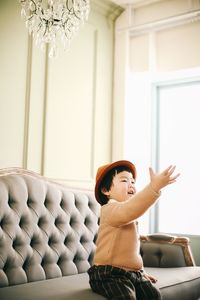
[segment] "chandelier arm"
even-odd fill
[[[33,18],[33,14],[27,17],[27,21],[29,21]]]
[[[76,17],[76,18],[80,20],[80,18],[78,17],[74,8],[74,2],[76,1],[72,0],[72,9],[73,13]]]
[[[81,18],[77,15],[75,11],[74,12],[75,17],[79,20],[81,20]]]
[[[64,14],[64,9],[61,16],[61,21],[63,17],[65,13]]]
[[[27,20],[30,21],[34,16],[35,15],[37,14],[33,13],[29,16],[28,16]]]
[[[45,36],[47,32],[48,30],[49,32],[49,28],[47,20],[45,23],[46,23],[45,32],[44,30],[43,36]]]
[[[36,12],[37,8],[36,2],[33,0],[30,1],[34,4],[35,9],[34,10],[34,14]]]
[[[53,5],[48,5],[48,6],[53,13]]]
[[[65,34],[66,36],[65,27],[69,21],[69,19],[67,19],[63,24],[62,22],[62,26],[64,29]]]
[[[74,11],[74,7],[73,6],[70,10],[70,13],[71,11],[73,15],[74,14],[76,18],[80,20],[80,17],[77,15],[75,9]]]
[[[73,12],[74,14],[78,20],[81,20],[81,18],[77,15],[75,10],[74,9],[74,2],[76,1],[72,0],[73,6]],[[86,2],[85,0],[84,2]]]
[[[64,30],[64,34],[67,38],[68,37],[66,31],[67,29],[67,32],[72,32],[72,30],[70,30],[70,25],[68,28],[68,24],[70,21],[69,17],[63,24],[62,22],[62,27]]]
[[[66,6],[68,10],[69,11],[70,11],[69,2],[69,0],[66,0]]]
[[[76,12],[75,12],[73,7],[69,9],[69,14],[71,15],[75,15],[75,18],[76,16],[79,20],[80,19],[76,14]]]
[[[64,35],[65,33],[66,38],[68,38],[67,33],[66,35],[65,27],[70,20],[68,19],[67,19],[62,26],[63,26],[64,30]],[[72,30],[70,30],[70,26],[67,30],[69,31],[67,32],[72,32]]]
[[[38,26],[37,32],[39,32],[42,26],[42,20]]]

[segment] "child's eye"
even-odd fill
[[[127,180],[125,179],[123,179],[122,182],[127,182]]]

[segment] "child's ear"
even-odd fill
[[[109,191],[104,187],[102,188],[101,189],[101,193],[107,196],[109,196]]]

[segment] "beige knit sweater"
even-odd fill
[[[125,202],[119,202],[113,199],[109,200],[109,202],[101,208],[100,225],[96,244],[97,246],[94,261],[94,265],[110,265],[128,270],[141,270],[143,267],[143,262],[139,252],[140,245],[139,236],[137,228],[137,218],[139,217],[156,201],[160,194],[156,192],[148,185],[141,191],[136,194]]]

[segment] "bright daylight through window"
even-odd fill
[[[151,78],[148,74],[143,74],[135,73],[129,80],[130,87],[126,105],[126,120],[125,141],[126,157],[135,163],[138,175],[136,186],[138,190],[146,185],[149,179],[148,168],[150,165],[157,171],[161,171],[169,165],[173,164],[177,166],[177,172],[181,174],[176,183],[163,190],[158,205],[151,208],[150,213],[146,213],[139,222],[140,226],[140,233],[166,232],[167,233],[196,235],[200,234],[199,222],[200,214],[199,183],[200,161],[200,137],[199,133],[200,123],[200,70],[186,70],[184,71],[159,75],[155,78]]]
[[[157,90],[157,163],[160,170],[165,166],[171,163],[175,163],[181,175],[176,184],[171,186],[170,188],[163,192],[162,199],[159,203],[159,224],[158,229],[162,232],[171,232],[189,234],[200,234],[199,223],[200,212],[199,185],[200,155],[200,137],[199,133],[200,123],[200,80],[177,84],[160,86]]]

